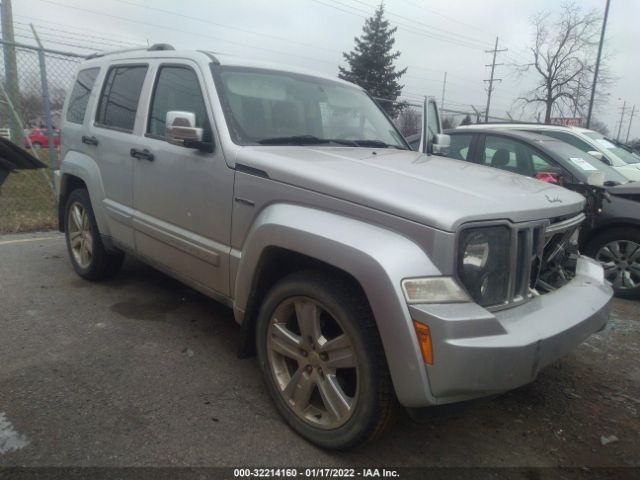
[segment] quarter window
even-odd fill
[[[111,68],[107,75],[101,97],[96,120],[99,125],[130,131],[133,130],[140,95],[147,70],[147,66],[122,66]]]
[[[201,89],[195,72],[191,68],[174,66],[165,66],[159,70],[149,114],[147,133],[153,136],[165,137],[166,115],[168,111],[182,111],[194,113],[196,117],[196,127],[208,129],[207,113]]]
[[[74,123],[82,124],[84,121],[85,114],[90,96],[92,90],[99,72],[99,68],[82,69],[79,73],[71,93],[66,116],[67,121]]]

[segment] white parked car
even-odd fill
[[[611,166],[628,179],[632,181],[640,181],[640,160],[634,155],[606,139],[601,133],[584,128],[553,125],[519,123],[520,124],[469,125],[458,128],[488,128],[486,127],[505,129],[520,129],[556,138],[572,145]]]

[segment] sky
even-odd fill
[[[204,49],[314,70],[324,74],[337,75],[338,65],[344,65],[342,53],[353,49],[355,37],[360,35],[365,18],[372,14],[380,0],[146,0],[12,0],[17,41],[33,44],[28,23],[33,23],[46,47],[79,53],[157,43],[169,43],[179,49]],[[483,80],[489,78],[491,55],[484,52],[494,47],[495,39],[499,36],[499,47],[509,50],[498,54],[495,77],[503,80],[495,86],[491,108],[491,115],[505,117],[508,111],[514,118],[531,119],[532,112],[523,110],[513,103],[533,81],[532,74],[518,76],[511,65],[531,62],[530,46],[533,34],[530,17],[541,11],[557,12],[561,5],[559,0],[445,0],[385,0],[387,18],[398,27],[395,46],[400,53],[398,67],[409,67],[401,81],[405,97],[410,100],[427,95],[442,99],[444,73],[448,72],[444,99],[445,108],[470,111],[472,105],[481,110],[486,106],[486,85]],[[625,140],[632,106],[636,105],[636,114],[631,127],[630,138],[640,138],[640,27],[640,0],[611,0],[605,43],[610,72],[617,79],[607,92],[606,101],[594,116],[606,123],[614,137],[618,130],[621,109],[625,101],[628,108],[622,123],[621,139]],[[605,0],[579,0],[583,8],[604,12]]]

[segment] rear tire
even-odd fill
[[[632,227],[618,227],[598,234],[587,243],[585,253],[602,264],[605,269],[605,278],[613,284],[615,295],[620,298],[635,299],[640,298],[640,229]]]
[[[69,195],[66,203],[64,228],[67,248],[72,265],[78,275],[88,280],[100,280],[113,277],[121,268],[124,258],[124,252],[108,252],[103,245],[92,208],[89,195],[87,189],[76,189]]]
[[[349,282],[332,276],[310,271],[292,274],[278,282],[266,296],[260,310],[257,326],[257,348],[259,362],[270,394],[278,410],[290,427],[307,440],[325,449],[346,449],[371,440],[382,433],[392,423],[397,403],[383,350],[375,322],[366,298]]]

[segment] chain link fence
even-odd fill
[[[59,163],[59,130],[61,113],[67,90],[71,87],[78,64],[82,59],[79,55],[0,41],[3,54],[0,59],[0,134],[31,153],[50,167],[46,170],[31,170],[11,173],[0,187],[0,233],[31,231],[54,228],[57,224],[55,194],[53,186],[52,171]]]

